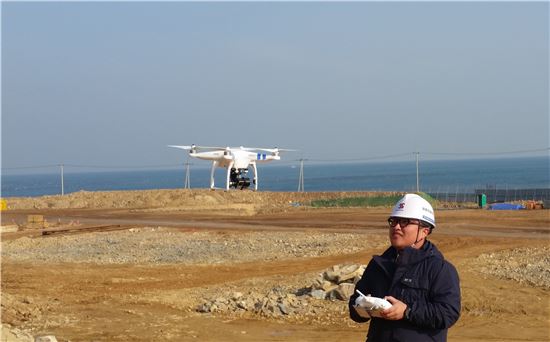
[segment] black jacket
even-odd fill
[[[397,321],[387,320],[380,318],[372,318],[367,337],[368,342],[404,341],[408,342],[423,341],[447,341],[447,329],[455,323],[459,318],[461,306],[461,299],[458,274],[454,266],[445,260],[435,245],[427,240],[421,249],[406,248],[398,254],[396,248],[390,247],[380,256],[374,256],[368,265],[361,279],[355,287],[364,294],[382,298],[390,295],[403,302],[411,309],[408,317]],[[365,322],[369,320],[358,315],[352,306],[358,294],[355,292],[350,299],[349,304],[350,318],[357,322]]]

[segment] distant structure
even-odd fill
[[[305,191],[304,186],[304,163],[305,159],[300,159],[300,170],[298,183],[298,187],[297,191],[299,192],[303,192]]]
[[[184,165],[185,165],[185,171],[186,169],[184,185],[184,189],[190,189],[191,185],[190,184],[190,165],[193,165],[187,161]]]

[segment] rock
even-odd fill
[[[317,290],[313,290],[310,294],[311,297],[319,299],[325,299],[326,294],[325,291],[324,291],[320,289],[315,289]]]
[[[326,280],[334,283],[337,282],[337,279],[339,275],[340,274],[333,270],[328,270],[323,273],[323,278]]]
[[[356,264],[349,264],[351,265],[346,265],[339,268],[339,274],[347,274],[356,272],[361,266]]]
[[[19,230],[19,226],[17,225],[1,225],[0,228],[0,233],[3,233],[16,232]]]
[[[210,305],[206,304],[200,304],[196,309],[197,312],[204,313],[209,313],[211,310]]]
[[[364,268],[362,266],[358,265],[351,265],[354,270],[352,272],[346,273],[341,273],[337,278],[338,284],[352,280],[355,284],[355,280],[358,276],[360,280],[360,278],[364,272]],[[348,270],[350,269],[345,269]]]
[[[6,324],[3,322],[0,327],[0,341],[4,342],[5,341],[29,342],[33,342],[34,338],[26,332],[19,329]],[[4,317],[1,318],[4,320]]]
[[[57,340],[55,336],[53,335],[46,335],[44,336],[39,336],[35,337],[35,338],[34,342],[57,342]]]
[[[268,305],[262,308],[262,313],[267,316],[270,316],[275,313],[275,306],[272,304],[268,304]]]
[[[350,283],[343,283],[338,286],[338,288],[332,291],[333,292],[336,299],[346,301],[350,298],[354,291],[355,285]]]
[[[326,280],[324,280],[324,275],[322,274],[320,274],[320,276],[314,280],[311,287],[317,289],[322,287],[325,282],[330,283],[331,283],[330,281]]]
[[[310,296],[320,299],[343,300],[348,300],[353,292],[356,283],[360,280],[366,266],[355,264],[349,265],[335,265],[323,272],[319,278],[315,279],[311,287]]]
[[[315,282],[312,286],[312,288],[319,289],[321,289],[325,291],[326,292],[328,292],[334,288],[334,283],[327,280],[324,280],[320,286],[314,286]]]
[[[280,303],[277,305],[279,309],[284,315],[288,315],[290,312],[289,308],[283,303]]]
[[[244,301],[239,301],[236,303],[237,307],[237,308],[242,309],[248,311],[248,306],[246,302]]]
[[[289,304],[291,306],[295,306],[296,303],[297,305],[298,299],[295,294],[287,294],[285,300],[285,302]]]
[[[338,276],[336,280],[338,284],[340,284],[347,281],[355,278],[356,274],[355,272],[352,273],[342,274]]]
[[[337,289],[339,285],[335,284],[331,284],[331,285],[327,287],[322,289],[326,294],[331,292]]]

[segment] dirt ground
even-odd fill
[[[267,317],[246,312],[224,312],[200,313],[195,309],[205,299],[229,291],[263,291],[279,286],[307,286],[314,275],[333,265],[348,263],[367,264],[373,254],[381,253],[385,247],[366,244],[364,249],[312,256],[277,255],[268,260],[256,259],[210,263],[144,263],[134,264],[79,262],[53,262],[41,259],[38,250],[34,261],[1,256],[2,327],[20,333],[19,338],[3,334],[3,340],[24,341],[26,336],[54,335],[60,341],[364,341],[369,324],[357,324],[347,319],[347,303],[318,300],[310,315]],[[190,234],[194,232],[208,232],[213,235],[227,234],[228,240],[256,231],[267,237],[282,233],[305,232],[314,239],[319,233],[356,234],[358,239],[383,239],[387,233],[385,221],[391,208],[310,208],[307,200],[347,194],[314,194],[188,191],[165,191],[156,192],[83,193],[72,196],[8,200],[9,210],[2,213],[2,225],[18,224],[22,229],[28,215],[43,215],[52,234],[41,236],[42,229],[23,229],[18,232],[2,233],[2,245],[23,239],[30,239],[29,249],[33,249],[33,243],[45,239],[62,243],[61,237],[69,235],[84,239],[123,230],[159,227],[174,234]],[[453,206],[440,204],[436,210],[438,225],[431,239],[457,268],[461,279],[462,311],[460,319],[449,331],[449,341],[550,341],[550,287],[488,271],[484,262],[494,254],[550,247],[550,210],[494,211],[475,209],[448,209]],[[543,280],[550,278],[550,269],[543,267],[539,273]],[[516,265],[526,268],[540,259]]]

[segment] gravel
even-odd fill
[[[23,238],[2,242],[2,258],[18,262],[122,264],[215,264],[278,260],[324,256],[358,252],[367,248],[384,249],[387,245],[387,237],[383,234],[371,235],[339,233],[310,234],[306,232],[250,232],[244,233],[222,232],[175,232],[167,228],[135,228],[123,231],[70,235],[42,238]],[[550,247],[534,247],[530,248],[519,248],[484,254],[470,261],[468,265],[481,274],[512,280],[529,285],[550,289]]]
[[[372,235],[365,239],[365,235],[342,233],[309,234],[304,232],[273,232],[267,233],[259,232],[237,233],[195,232],[177,232],[161,228],[134,228],[129,230],[104,233],[95,233],[43,238],[22,238],[15,240],[2,242],[2,257],[15,261],[54,263],[68,262],[106,264],[214,264],[307,257],[313,257],[357,252],[366,248],[382,248],[387,245],[387,236]]]
[[[501,279],[508,279],[534,286],[550,289],[550,247],[535,247],[531,248],[519,248],[481,255],[473,263],[478,266],[481,273],[495,276]]]

